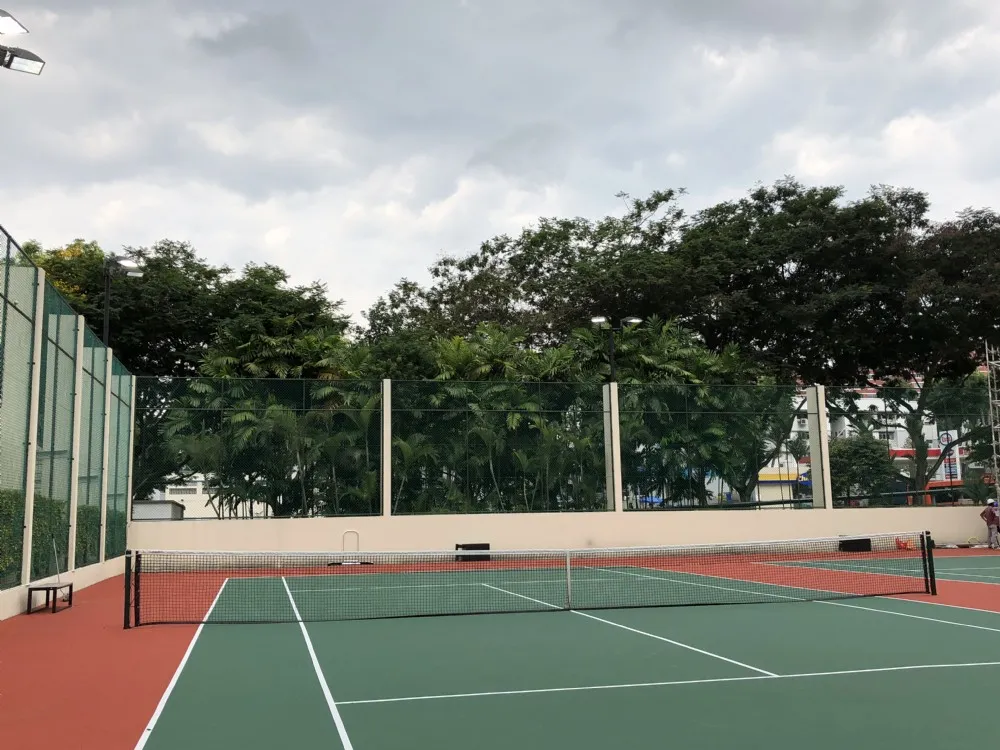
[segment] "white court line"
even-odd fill
[[[851,572],[866,572],[873,571],[882,575],[902,575],[916,577],[920,577],[924,574],[922,569],[886,569],[881,567],[849,563],[841,565],[834,563],[817,560],[792,563],[757,563],[763,565],[778,565],[778,567],[816,569]],[[948,580],[947,575],[968,578],[984,578],[1000,580],[1000,576],[994,576],[982,574],[972,574],[955,572],[965,570],[991,570],[998,573],[1000,568],[994,567],[966,568],[951,568],[938,566],[935,573],[939,579]]]
[[[753,671],[765,676],[772,677],[778,676],[773,673],[729,658],[715,653],[700,649],[696,647],[658,635],[643,631],[609,620],[576,610],[570,610],[573,614],[597,621],[670,644]],[[546,606],[553,609],[562,610],[563,608],[544,601],[513,592],[488,584],[483,583],[483,586],[503,593]]]
[[[948,580],[948,576],[953,576],[961,578],[965,578],[980,579],[984,578],[992,580],[1000,580],[1000,576],[994,575],[989,575],[981,573],[968,573],[954,572],[951,570],[946,568],[937,570],[936,571],[936,575],[940,581],[940,579]],[[995,567],[993,570],[996,571]]]
[[[341,701],[342,705],[376,704],[433,700],[550,693],[573,692],[689,685],[795,679],[910,671],[955,668],[993,667],[1000,666],[1000,662],[976,662],[972,663],[913,665],[890,667],[774,675],[762,675],[671,681],[549,688],[414,696],[346,701]]]
[[[205,615],[195,632],[182,658],[158,704],[151,718],[135,746],[135,750],[142,750],[148,741],[155,726],[166,705],[170,695],[174,689],[187,662],[202,632],[204,626],[220,598],[223,590],[230,579],[226,578],[221,585]]]
[[[973,559],[998,559],[1000,556],[996,553],[991,554],[959,555],[944,555],[940,554],[935,556],[935,561],[956,559],[960,560]]]
[[[406,584],[375,586],[352,587],[312,588],[292,588],[293,593],[307,593],[384,590],[409,589],[478,587],[486,584],[477,581],[465,583]],[[499,584],[512,585],[527,585],[557,583],[565,585],[565,577],[558,579],[514,580],[498,581]],[[587,578],[573,580],[574,585],[579,584],[606,582],[618,580],[614,578]]]
[[[309,635],[284,576],[282,580],[296,619],[300,627],[315,673],[319,680],[321,688],[329,710],[335,724],[344,750],[354,750],[348,735],[344,723],[318,660]]]
[[[917,604],[926,605],[930,605],[954,609],[985,613],[996,616],[1000,615],[1000,611],[965,606],[925,600],[897,599],[890,597],[876,597],[888,601],[906,601]]]
[[[634,573],[625,571],[610,570],[609,572],[653,580],[657,580],[739,593],[757,593],[764,596],[793,601],[799,601],[862,610],[891,615],[986,631],[1000,632],[1000,628],[996,628],[951,621],[917,615],[841,602],[811,600],[800,597],[764,592],[753,592],[747,590],[702,583]],[[797,588],[793,586],[760,582],[763,585],[782,586],[786,588]],[[724,580],[739,580],[713,575],[707,577]],[[844,593],[816,589],[812,589],[826,593]]]

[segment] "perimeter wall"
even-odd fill
[[[133,549],[321,551],[326,550],[402,551],[413,550],[453,550],[458,543],[489,543],[493,549],[572,548],[667,545],[806,538],[930,530],[937,544],[963,543],[982,534],[981,508],[975,506],[842,509],[790,509],[707,511],[449,515],[289,519],[249,519],[170,521],[131,521],[128,545]]]

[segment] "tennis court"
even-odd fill
[[[932,604],[927,573],[942,579],[969,574],[1000,579],[1000,556],[940,558],[893,534],[860,551],[808,545],[566,553],[487,553],[476,556],[394,555],[305,557],[262,554],[144,553],[129,607],[142,622],[188,621],[200,608],[202,624],[138,746],[148,750],[218,748],[465,749],[637,746],[717,748],[736,742],[747,747],[977,747],[992,735],[988,708],[1000,671],[1000,614]]]

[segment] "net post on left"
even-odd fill
[[[132,555],[131,550],[126,549],[125,553],[124,568],[124,628],[128,630],[131,626],[130,620],[131,600]]]

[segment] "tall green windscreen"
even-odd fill
[[[89,328],[84,330],[84,343],[82,368],[80,452],[77,470],[78,494],[76,521],[76,567],[88,565],[99,561],[101,531],[101,496],[103,483],[104,433],[107,368],[107,349]]]
[[[25,474],[31,389],[31,371],[37,270],[20,252],[7,235],[0,229],[0,249],[3,260],[2,277],[0,281],[0,400],[0,590],[20,584],[23,545]]]
[[[108,485],[105,542],[105,559],[124,555],[126,547],[128,478],[130,441],[132,383],[130,374],[117,359],[112,359],[111,400],[109,428]]]
[[[31,558],[31,579],[36,580],[67,569],[70,519],[69,515],[71,490],[74,479],[72,457],[75,390],[76,348],[78,317],[52,285],[46,282],[44,290],[44,319],[42,323],[42,338],[38,435]]]

